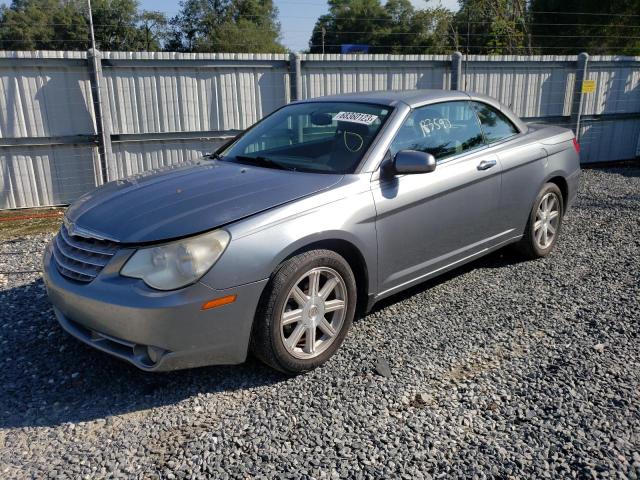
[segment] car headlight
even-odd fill
[[[222,254],[231,239],[229,233],[223,230],[216,230],[211,232],[182,240],[152,247],[138,249],[128,260],[119,273],[123,276],[142,279],[148,286],[160,290],[173,290],[195,282],[201,278],[214,264]]]

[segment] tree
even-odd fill
[[[76,1],[63,3],[59,0],[14,0],[10,6],[2,6],[0,10],[0,44],[2,49],[9,50],[28,50],[39,49],[62,50],[82,50],[88,47],[88,26]]]
[[[133,51],[143,50],[156,51],[161,49],[191,52],[286,52],[280,41],[280,26],[277,20],[277,9],[271,0],[183,0],[180,14],[169,21],[161,11],[139,11],[139,0],[92,0],[92,6],[96,44],[99,50]],[[86,0],[13,0],[10,6],[0,7],[0,48],[17,49],[86,50],[89,46],[89,31]]]
[[[138,4],[137,0],[92,0],[92,6],[96,45],[99,50],[127,50],[131,51],[140,50],[143,44],[142,38],[137,24],[138,16]]]
[[[140,33],[140,38],[144,51],[157,51],[161,49],[168,37],[169,33],[167,29],[168,27],[168,21],[166,16],[162,12],[154,11],[142,11],[138,18]]]
[[[324,53],[339,53],[342,44],[366,44],[372,47],[380,45],[384,34],[389,32],[387,23],[391,20],[388,14],[378,0],[329,0],[329,13],[319,17],[313,30],[309,46],[311,53],[323,53],[323,35],[324,39]]]
[[[610,0],[605,2],[592,0],[531,0],[531,11],[533,42],[540,52],[551,54],[575,54],[585,51],[594,54],[640,55],[640,0]]]
[[[380,0],[329,0],[329,13],[320,17],[316,22],[309,45],[311,53],[321,53],[324,49],[324,53],[340,53],[342,44],[368,44],[370,53],[438,53],[444,50],[450,50],[454,42],[452,13],[441,7],[416,10],[409,0],[388,0],[383,6]]]
[[[0,49],[29,50],[38,49],[49,50],[86,50],[90,45],[90,39],[86,0],[14,0],[9,7],[3,6],[0,10]],[[161,12],[138,12],[138,0],[93,0],[92,5],[97,49],[105,50],[159,50],[165,41],[167,20]]]
[[[391,45],[388,49],[391,53],[406,54],[415,54],[424,53],[435,54],[449,52],[456,49],[456,34],[454,26],[454,16],[452,12],[442,7],[415,10],[409,0],[388,0],[384,8],[392,19],[389,25],[389,32],[382,40],[383,45]]]
[[[88,48],[90,41],[89,26],[83,11],[78,4],[80,2],[69,2],[62,5],[61,8],[53,8],[53,15],[48,19],[52,22],[53,34],[52,47],[57,50],[84,50]]]
[[[461,48],[468,53],[485,54],[522,54],[531,53],[528,18],[526,0],[459,0],[460,9],[456,15],[456,22]]]
[[[184,0],[181,4],[181,13],[171,21],[172,27],[171,38],[166,47],[180,51],[211,52],[264,52],[275,53],[287,51],[280,43],[280,25],[277,20],[278,11],[272,0]]]

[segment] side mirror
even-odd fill
[[[426,173],[434,171],[436,167],[436,162],[435,158],[432,154],[413,150],[402,150],[396,154],[393,160],[393,168],[396,174],[409,174]]]

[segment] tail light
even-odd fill
[[[577,139],[574,136],[573,141],[573,143],[575,151],[579,154],[580,152],[580,145]]]

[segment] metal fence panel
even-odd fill
[[[55,53],[61,54],[66,52],[52,52],[46,57],[36,58],[31,62],[18,63],[15,59],[28,57],[7,56],[7,52],[0,52],[0,138],[62,136],[94,133],[94,127],[89,76],[84,59],[67,64],[47,62],[43,59],[60,59],[64,62],[65,57],[51,55]]]
[[[597,56],[590,58],[587,79],[596,81],[596,92],[585,96],[583,107],[583,113],[589,115],[596,115],[616,113],[640,113],[640,58],[634,57],[622,57]]]
[[[90,146],[70,145],[47,146],[25,146],[6,148],[0,148],[0,209],[68,204],[84,193],[95,188],[96,182],[94,166],[97,160],[95,147]]]
[[[109,179],[115,179],[151,168],[158,168],[195,158],[213,150],[224,140],[226,132],[244,130],[272,111],[290,101],[290,81],[288,67],[289,55],[275,54],[194,54],[105,52],[103,63],[103,86],[107,103],[105,110],[110,133],[119,136],[118,143],[113,145],[113,154],[108,160]],[[201,138],[187,139],[163,138],[163,133],[206,132],[222,132],[219,138],[205,140]],[[136,138],[132,141],[127,135],[146,134],[146,139]]]
[[[62,204],[68,203],[95,186],[93,146],[67,144],[74,139],[61,141],[61,137],[89,136],[94,134],[95,128],[89,73],[86,67],[86,54],[82,52],[0,52],[0,149],[0,208],[10,208]],[[27,139],[29,144],[20,144]],[[61,146],[55,143],[68,143]]]
[[[111,122],[109,126],[111,133],[173,132],[246,129],[265,115],[289,101],[289,73],[287,69],[288,55],[228,54],[201,54],[197,55],[158,53],[154,55],[116,52],[105,52],[103,69],[105,90]]]
[[[586,122],[581,125],[581,133],[580,137],[581,151],[580,157],[583,164],[600,163],[604,157],[609,161],[626,160],[631,159],[637,156],[637,148],[640,135],[640,119],[622,119],[613,121],[600,121]]]
[[[520,117],[529,118],[570,115],[575,72],[576,57],[547,55],[541,56],[489,56],[473,55],[463,60],[463,86],[465,90],[485,94],[497,99],[509,107]]]
[[[451,57],[447,55],[370,55],[309,54],[301,55],[302,67],[302,98],[306,99],[335,94],[372,91],[430,89],[449,89],[451,84],[451,74],[450,69]]]
[[[171,141],[134,141],[113,143],[113,164],[117,177],[121,178],[131,175],[139,174],[150,170],[178,164],[186,161],[195,160],[216,149],[223,143],[225,139],[184,139]]]
[[[488,94],[508,105],[522,118],[574,127],[578,117],[575,99],[576,67],[576,56],[463,56],[461,66],[448,55],[299,55],[296,62],[287,54],[189,54],[146,52],[103,52],[98,76],[102,91],[105,140],[109,145],[102,159],[97,152],[96,124],[91,86],[91,66],[86,52],[0,52],[0,208],[14,208],[68,203],[101,182],[102,164],[111,180],[195,159],[292,99],[294,91],[298,99],[332,94],[371,91],[456,88]],[[583,163],[631,159],[640,153],[640,57],[591,56],[588,62],[586,79],[597,81],[595,93],[584,93],[580,133]]]

